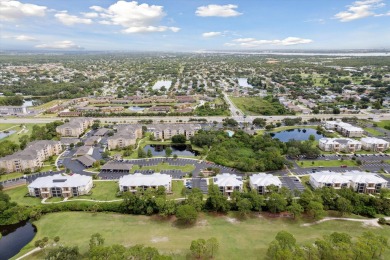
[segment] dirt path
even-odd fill
[[[27,253],[17,258],[16,260],[19,260],[24,258],[32,254],[41,250],[41,248],[39,247],[37,248],[35,248]]]
[[[321,223],[327,221],[333,220],[337,220],[352,221],[359,222],[363,223],[364,226],[368,226],[381,227],[381,226],[378,222],[379,218],[371,219],[362,219],[346,218],[328,217],[327,217],[312,223],[307,223],[300,225],[303,226],[310,226]],[[390,217],[385,217],[386,220],[390,220]]]

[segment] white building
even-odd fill
[[[269,186],[273,185],[281,189],[282,185],[282,184],[279,178],[278,177],[271,174],[259,173],[260,174],[255,174],[251,176],[250,175],[249,181],[251,189],[255,190],[260,194],[265,194],[269,192],[268,189]]]
[[[19,106],[0,106],[0,115],[24,115],[28,113],[27,107]]]
[[[362,137],[364,133],[364,131],[362,128],[358,127],[356,127],[348,123],[343,122],[338,120],[339,121],[326,121],[324,124],[324,125],[326,129],[335,130],[341,134],[346,137]]]
[[[164,187],[167,192],[171,192],[171,188],[172,178],[170,175],[158,173],[154,173],[150,175],[146,175],[139,173],[134,174],[126,175],[119,179],[119,185],[120,191],[127,192],[127,191],[132,192],[136,192],[138,189],[145,190],[149,188],[154,189],[158,189],[158,187]]]
[[[388,150],[389,148],[389,142],[385,141],[385,140],[373,137],[366,137],[361,139],[362,147],[365,150],[378,152],[382,152]]]
[[[55,197],[62,197],[66,198],[76,196],[88,194],[92,188],[93,184],[92,177],[88,176],[75,174],[71,175],[64,175],[58,174],[56,175],[43,177],[39,177],[28,186],[28,190],[30,195],[36,197],[46,198]]]
[[[220,190],[224,195],[229,196],[233,193],[234,190],[241,191],[242,191],[243,185],[242,177],[240,176],[234,175],[236,174],[222,173],[224,174],[219,174],[214,177],[214,184],[218,186]]]
[[[353,152],[360,151],[362,148],[362,143],[356,140],[355,140],[348,138],[321,138],[319,141],[319,148],[324,151],[333,152]]]
[[[355,191],[361,193],[379,193],[381,188],[387,187],[387,181],[378,175],[377,174],[358,171],[350,171],[345,173],[341,173],[328,171],[321,171],[310,175],[310,183],[313,188],[332,187],[336,189],[346,188],[351,187]]]

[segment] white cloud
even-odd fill
[[[208,17],[213,17],[211,16],[220,17],[232,17],[241,15],[243,15],[234,9],[237,9],[238,7],[239,6],[231,4],[227,4],[229,5],[215,5],[201,6],[197,8],[196,12],[195,12],[197,16]]]
[[[373,11],[375,10],[384,7],[385,5],[382,0],[364,0],[360,1],[356,1],[349,5],[346,11],[344,11],[340,12],[335,15],[334,14],[334,18],[339,20],[342,22],[347,22],[372,16],[380,16],[389,15],[387,14],[377,14]]]
[[[302,44],[307,44],[313,42],[311,39],[306,39],[295,37],[287,37],[287,38],[280,40],[260,40],[253,38],[240,38],[233,40],[233,43],[226,43],[225,46],[230,46],[245,47],[250,48],[259,47],[264,45],[279,46],[286,46]]]
[[[37,41],[37,39],[33,37],[25,35],[20,35],[13,37],[17,40],[22,41]]]
[[[91,19],[76,17],[78,16],[68,14],[67,11],[62,11],[64,12],[60,12],[54,15],[59,21],[65,25],[70,26],[77,24],[91,24],[92,22],[92,20]]]
[[[2,20],[9,21],[13,21],[21,19],[25,17],[29,17],[33,16],[37,17],[41,17],[45,16],[45,11],[46,13],[47,7],[45,6],[41,6],[33,4],[24,3],[18,2],[20,1],[6,0],[0,0],[0,19]]]
[[[201,35],[205,38],[209,38],[219,36],[223,35],[222,34],[222,32],[206,32]]]
[[[82,15],[87,18],[96,18],[100,15],[98,13],[94,12],[81,12]]]
[[[130,2],[122,1],[118,1],[110,6],[106,9],[102,7],[98,6],[91,6],[90,9],[98,13],[99,17],[103,19],[99,21],[100,24],[113,25],[118,25],[124,27],[123,33],[134,33],[157,32],[162,32],[167,31],[178,32],[181,28],[173,27],[163,26],[159,24],[162,19],[166,15],[164,11],[162,6],[143,4],[139,4],[135,1]]]
[[[63,40],[65,41],[59,41],[51,43],[47,43],[36,45],[35,48],[48,49],[57,49],[64,50],[79,49],[83,49],[82,47],[78,45],[73,42],[68,40]]]

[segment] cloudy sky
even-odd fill
[[[350,49],[373,48],[390,48],[390,0],[226,0],[148,0],[128,1],[90,0],[0,0],[0,48],[4,50],[10,49],[43,50],[149,50],[177,51],[222,50],[301,49]]]

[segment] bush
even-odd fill
[[[379,217],[378,223],[381,225],[386,225],[387,223],[386,219],[382,217],[380,219]]]
[[[198,215],[198,213],[194,207],[190,205],[182,205],[178,207],[176,212],[176,216],[179,222],[183,223],[184,224],[192,224],[196,222]]]

